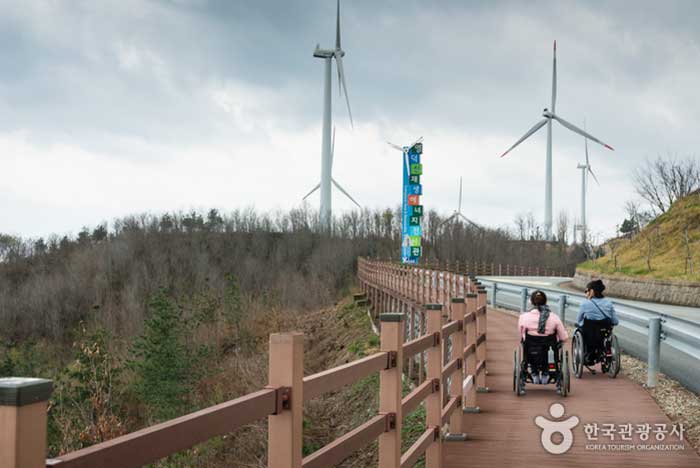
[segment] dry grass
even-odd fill
[[[655,279],[671,279],[700,282],[700,196],[691,195],[675,203],[669,211],[655,219],[637,235],[630,239],[615,239],[608,244],[614,252],[598,259],[582,263],[578,268],[585,271],[644,277]],[[688,226],[690,248],[694,266],[694,274],[686,273],[686,257],[685,230]],[[652,247],[651,270],[647,267],[647,258],[650,242]],[[616,270],[613,254],[617,256],[618,261]]]

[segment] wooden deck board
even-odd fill
[[[672,451],[595,451],[585,449],[588,443],[619,443],[640,444],[637,434],[631,442],[621,441],[618,434],[613,442],[599,434],[598,441],[588,441],[583,428],[585,423],[598,423],[599,428],[605,423],[623,424],[666,423],[670,429],[672,423],[643,388],[621,375],[614,380],[600,374],[592,375],[585,370],[582,380],[573,378],[570,397],[563,398],[555,394],[554,385],[535,386],[529,383],[526,396],[517,398],[512,390],[513,352],[517,345],[516,316],[492,310],[488,315],[488,372],[487,383],[491,393],[479,395],[480,414],[465,414],[465,429],[470,439],[465,442],[445,442],[445,464],[446,468],[511,466],[516,467],[581,467],[585,466],[642,468],[653,467],[700,468],[700,458],[689,443],[685,442],[685,449]],[[574,414],[581,421],[574,429],[574,443],[569,451],[561,455],[548,454],[543,448],[540,439],[541,429],[534,424],[534,417],[541,415],[550,419],[549,406],[556,402],[562,403],[566,410],[563,420]],[[676,438],[668,436],[663,443],[678,443]],[[652,433],[647,444],[657,444]]]

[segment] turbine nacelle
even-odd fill
[[[549,108],[544,108],[542,113],[543,117],[550,119],[554,118],[554,114],[547,109]]]

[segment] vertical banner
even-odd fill
[[[403,171],[402,223],[402,240],[401,255],[403,263],[417,264],[422,253],[421,239],[422,231],[421,223],[423,215],[423,207],[420,203],[420,197],[422,193],[422,186],[420,182],[422,171],[421,157],[423,148],[422,143],[418,143],[404,152]]]

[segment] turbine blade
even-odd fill
[[[344,92],[350,120],[351,126],[354,129],[354,125],[350,106],[345,77],[343,66],[342,58],[342,54],[337,53],[333,55],[336,57],[336,62],[338,69],[340,80]]]
[[[398,145],[392,143],[387,141],[387,144],[396,149],[402,152],[404,151],[403,148]]]
[[[471,220],[462,214],[460,213],[457,214],[469,224],[479,229],[481,229],[481,226]]]
[[[586,165],[590,167],[589,156],[588,147],[587,143],[588,139],[586,138],[584,139],[585,145],[585,149]],[[586,131],[586,123],[584,118],[584,131]]]
[[[406,167],[406,172],[410,177],[410,164],[408,156],[408,151],[404,151],[403,153],[405,165]]]
[[[337,12],[336,33],[336,47],[335,45],[336,50],[340,50],[341,48],[341,43],[340,22],[340,0],[337,0]]]
[[[312,194],[317,190],[320,188],[320,181],[315,187],[302,198],[302,200],[305,200]]]
[[[444,221],[438,225],[438,228],[442,227],[445,223],[446,224],[454,219],[458,214],[459,213],[455,213],[452,215]]]
[[[536,132],[546,124],[548,120],[547,117],[536,124],[521,138],[505,152],[500,156],[501,158],[505,156],[512,150],[529,137]]]
[[[330,155],[330,165],[331,171],[332,171],[334,156],[335,135],[336,129],[335,124],[333,127],[332,142],[331,150]]]
[[[556,48],[556,41],[555,39],[553,49],[553,63],[552,86],[552,97],[551,112],[553,113],[555,112],[557,92],[557,71]]]
[[[552,113],[552,118],[553,118],[566,128],[587,138],[613,151],[615,150],[612,147],[586,132],[582,130],[560,117]]]
[[[362,209],[361,205],[344,189],[343,189],[337,181],[333,178],[331,179],[334,185],[348,198],[356,205],[358,206],[358,208]]]
[[[461,213],[462,199],[462,177],[460,177],[459,196],[458,213]]]
[[[591,167],[589,165],[588,167],[588,171],[592,176],[596,182],[599,187],[600,185],[600,184],[597,178],[593,172]]]
[[[409,146],[409,149],[414,147],[417,144],[423,141],[423,136],[421,136],[414,142]]]

